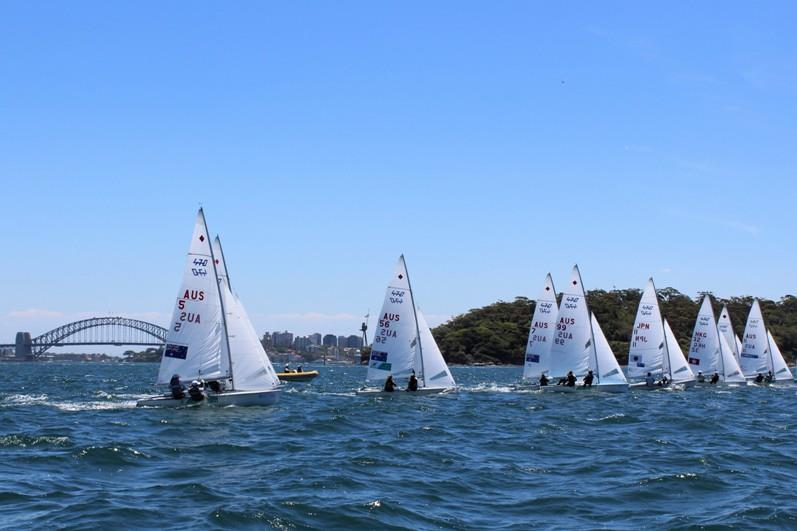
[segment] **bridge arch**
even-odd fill
[[[73,345],[162,345],[165,341],[168,330],[160,326],[140,320],[122,317],[96,317],[66,324],[45,333],[31,340],[31,351],[34,356],[41,355],[51,347]]]

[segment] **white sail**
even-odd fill
[[[720,346],[721,364],[721,369],[720,373],[724,382],[729,383],[742,383],[746,382],[746,379],[739,364],[736,360],[725,337],[718,332]]]
[[[738,339],[734,332],[727,305],[724,304],[718,318],[718,327],[720,334],[725,336],[726,340],[732,351],[735,358],[740,362],[740,354],[741,350],[738,346]]]
[[[555,378],[564,377],[571,369],[576,376],[584,376],[590,368],[590,357],[594,357],[594,348],[590,323],[590,317],[578,267],[574,266],[569,280],[563,292],[562,301],[557,315],[554,339],[550,349],[550,363],[549,374]]]
[[[736,346],[735,351],[740,356],[741,352],[743,348],[743,345],[738,335],[734,335],[734,339],[735,343]]]
[[[689,352],[688,361],[694,373],[701,372],[708,377],[715,372],[720,372],[720,354],[719,335],[709,295],[706,295],[699,311],[693,331]]]
[[[741,353],[741,367],[745,375],[749,377],[754,376],[759,373],[766,373],[768,369],[768,362],[770,357],[769,348],[769,343],[767,339],[766,329],[758,300],[755,299],[749,313],[743,336],[743,347]]]
[[[794,378],[783,356],[770,331],[768,329],[767,333],[770,346],[772,372],[776,381],[793,381]]]
[[[368,381],[383,381],[390,375],[401,377],[409,376],[416,363],[416,346],[418,338],[418,329],[416,325],[412,294],[410,288],[405,261],[403,255],[399,259],[392,277],[388,285],[382,308],[378,318],[378,327],[373,342],[366,379]]]
[[[551,275],[547,274],[543,288],[535,303],[535,309],[532,319],[525,354],[525,359],[523,375],[523,379],[539,378],[541,374],[548,371],[550,366],[550,351],[553,340],[558,310],[556,295]]]
[[[456,385],[448,367],[427,323],[421,311],[417,310],[418,325],[420,333],[420,344],[422,347],[422,354],[421,367],[416,367],[416,373],[421,374],[420,383],[420,387],[445,388],[452,388]]]
[[[222,344],[225,340],[223,332],[221,304],[215,266],[203,211],[200,209],[197,215],[180,287],[166,338],[166,342],[157,380],[160,384],[168,383],[175,373],[184,381],[199,378],[212,379],[230,378],[229,369],[222,361]]]
[[[664,334],[666,346],[666,356],[664,357],[663,370],[674,383],[693,381],[695,377],[686,360],[682,350],[676,339],[668,321],[664,319]]]
[[[640,300],[632,334],[629,350],[628,365],[628,376],[634,378],[644,377],[649,372],[656,374],[662,372],[665,347],[663,323],[652,277],[648,282]]]
[[[226,316],[226,324],[229,341],[230,355],[232,362],[233,385],[236,390],[256,390],[273,389],[279,386],[279,380],[273,367],[240,299],[231,291],[229,275],[225,258],[219,237],[214,240],[214,256],[217,262],[217,267]]]
[[[591,315],[591,324],[595,342],[594,357],[596,364],[593,369],[598,381],[598,385],[609,385],[626,384],[627,381],[613,352],[593,312]]]

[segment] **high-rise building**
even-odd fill
[[[293,346],[297,351],[303,352],[307,352],[312,343],[309,336],[298,337],[298,336],[294,339]]]
[[[272,347],[274,346],[272,334],[268,332],[265,332],[261,339],[261,343],[262,343],[264,348]]]
[[[339,349],[343,349],[348,347],[348,341],[346,336],[338,336],[337,341],[338,339],[338,347]]]
[[[313,345],[321,345],[322,341],[322,335],[319,333],[313,333],[308,336],[310,340]]]
[[[293,333],[287,331],[281,332],[277,332],[275,331],[272,335],[274,347],[281,348],[288,348],[292,346],[294,337]]]
[[[323,338],[323,346],[337,347],[338,345],[338,341],[336,336],[331,334],[326,334]]]
[[[347,339],[347,346],[350,348],[363,348],[363,340],[361,336],[355,335],[350,335]]]

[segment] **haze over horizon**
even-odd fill
[[[121,315],[168,323],[197,206],[204,204],[211,233],[221,234],[233,284],[258,330],[356,334],[363,314],[377,314],[398,254],[406,256],[418,302],[432,325],[472,308],[521,295],[534,299],[549,271],[558,289],[577,262],[587,289],[641,288],[651,275],[659,288],[671,286],[690,296],[709,290],[720,296],[750,295],[774,299],[793,293],[795,166],[795,99],[797,40],[791,27],[797,7],[786,2],[763,5],[696,3],[682,9],[622,3],[557,6],[509,2],[498,5],[452,2],[379,5],[369,3],[264,5],[245,1],[234,8],[183,2],[129,5],[81,2],[68,4],[6,4],[0,26],[0,178],[4,200],[0,215],[6,258],[0,262],[0,343],[11,342],[18,329],[38,334],[81,317]]]

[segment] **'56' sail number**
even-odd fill
[[[405,293],[403,290],[392,290],[391,293],[392,296],[389,299],[391,303],[396,304],[402,304],[403,302],[403,297]]]

